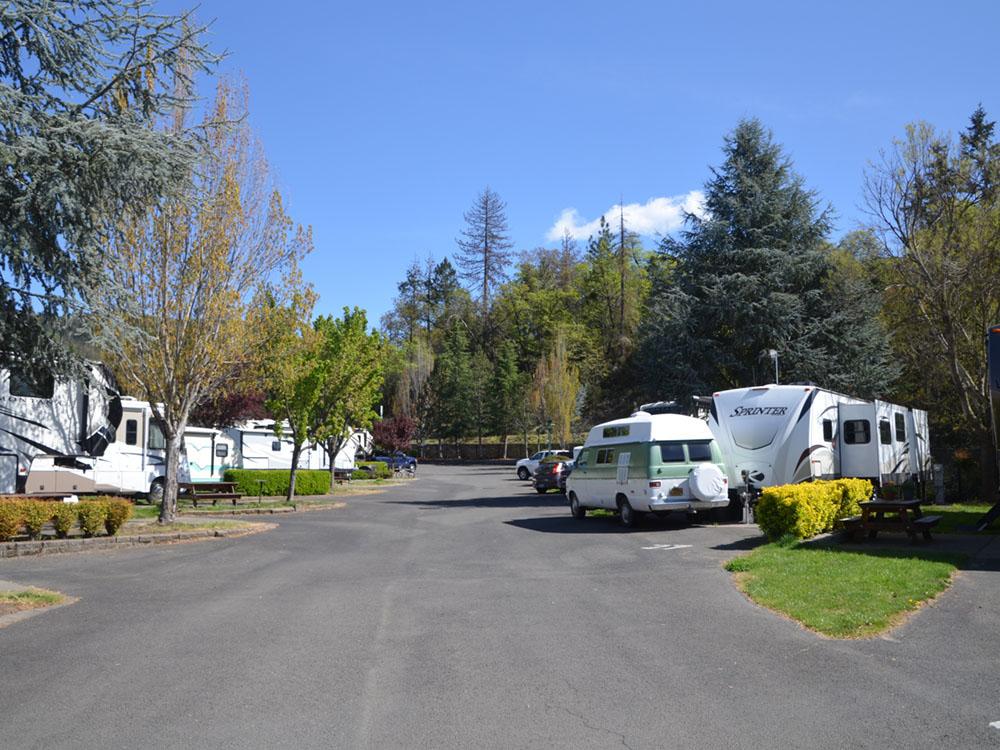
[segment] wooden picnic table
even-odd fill
[[[199,501],[211,500],[214,506],[219,499],[230,500],[234,506],[241,499],[242,495],[236,492],[237,482],[198,482],[178,483],[179,490],[187,492],[182,497],[191,501],[196,508]]]
[[[869,539],[875,539],[880,531],[902,532],[907,534],[912,541],[916,541],[918,531],[925,540],[931,541],[931,530],[942,518],[937,515],[924,515],[920,506],[921,500],[889,500],[877,499],[858,503],[862,514],[850,518],[840,519],[852,538],[856,539],[861,533],[866,532]]]

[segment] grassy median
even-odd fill
[[[61,603],[67,599],[63,594],[38,588],[32,588],[27,590],[15,591],[0,591],[0,616],[31,609],[35,609],[53,606]]]
[[[946,589],[962,558],[904,551],[851,551],[789,543],[772,543],[726,563],[726,569],[736,574],[737,584],[754,602],[795,619],[809,629],[837,638],[862,638],[879,634],[899,623],[911,612]]]

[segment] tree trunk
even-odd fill
[[[505,461],[508,457],[508,435],[505,433],[503,436],[503,458]]]
[[[161,506],[159,518],[159,523],[171,523],[175,520],[178,492],[178,473],[180,462],[181,434],[175,433],[165,436],[166,446],[163,500]]]
[[[299,457],[301,456],[302,446],[298,443],[293,443],[292,458],[290,473],[290,479],[288,493],[285,501],[292,504],[295,493],[295,488]]]

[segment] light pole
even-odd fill
[[[766,351],[774,363],[775,376],[774,383],[777,385],[779,382],[778,355],[778,351],[775,349],[770,349]]]

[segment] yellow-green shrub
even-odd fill
[[[104,529],[105,518],[107,517],[107,503],[102,500],[88,500],[77,503],[77,513],[81,530],[85,537],[91,537],[97,535],[100,531]]]
[[[106,514],[104,522],[105,528],[109,535],[116,535],[120,529],[128,520],[132,516],[133,510],[133,505],[130,501],[119,498],[110,498],[105,501],[106,507]]]
[[[52,518],[54,502],[42,500],[26,500],[21,502],[24,515],[24,525],[30,539],[40,539],[43,526]]]
[[[859,513],[858,503],[871,495],[871,483],[866,480],[850,479],[819,481],[765,488],[754,510],[755,518],[762,531],[771,539],[778,539],[789,534],[800,539],[806,539],[833,529],[837,519]]]
[[[0,541],[9,541],[19,534],[24,524],[25,518],[23,506],[19,501],[6,499],[8,500],[0,500]]]
[[[78,520],[78,515],[77,504],[60,502],[54,502],[53,505],[51,518],[57,538],[66,538],[71,530]]]

